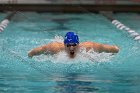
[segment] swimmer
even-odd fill
[[[31,57],[42,54],[55,54],[61,51],[65,51],[70,58],[74,58],[78,52],[79,52],[80,48],[85,48],[87,52],[91,49],[92,49],[96,52],[102,53],[100,52],[113,53],[117,53],[119,52],[119,48],[117,46],[113,45],[109,45],[103,44],[92,42],[83,42],[79,43],[79,40],[78,35],[77,35],[73,32],[67,32],[65,36],[64,41],[63,43],[59,42],[54,42],[38,47],[33,49],[28,53],[28,57]]]

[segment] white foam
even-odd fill
[[[57,36],[53,37],[55,38],[50,41],[57,42],[63,42],[64,40],[62,36],[55,35]]]
[[[93,62],[106,62],[110,60],[111,60],[112,56],[113,58],[112,53],[106,53],[104,52],[100,53],[96,52],[92,49],[87,52],[86,53],[86,49],[82,50],[81,52],[83,55],[84,56],[88,59]]]
[[[54,55],[42,55],[34,58],[36,62],[37,61],[40,62],[49,61],[55,63],[61,63],[68,64],[75,63],[79,63],[83,62],[81,63],[92,62],[90,63],[97,62],[107,62],[111,60],[113,56],[112,53],[103,53],[105,52],[101,53],[98,53],[96,52],[92,49],[89,51],[87,53],[85,49],[80,49],[80,50],[79,54],[78,52],[75,58],[72,58],[74,59],[68,57],[66,52],[64,51],[62,51]]]
[[[85,63],[86,62],[107,62],[111,60],[113,56],[112,53],[103,53],[105,52],[101,53],[98,53],[96,52],[92,49],[87,52],[86,53],[86,49],[85,48],[81,48],[79,53],[77,53],[75,58],[72,58],[74,59],[68,57],[67,53],[64,51],[62,51],[56,54],[52,55],[42,55],[34,57],[34,60],[40,62],[49,61],[55,63],[62,63],[67,64],[83,62]],[[53,38],[52,41],[56,42],[54,41],[59,42],[63,42],[63,40],[64,40],[62,36],[55,36],[54,40]]]

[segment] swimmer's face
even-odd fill
[[[67,44],[66,43],[65,48],[67,52],[70,56],[70,57],[74,57],[76,52],[77,52],[78,48],[78,44],[70,43],[71,44]]]

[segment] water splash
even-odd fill
[[[82,63],[90,62],[94,63],[92,62],[108,62],[115,56],[111,54],[113,53],[104,53],[106,52],[98,53],[93,50],[95,49],[92,49],[87,52],[85,48],[81,48],[79,53],[77,53],[76,57],[73,59],[72,59],[68,57],[66,52],[64,51],[62,51],[56,54],[52,55],[42,55],[35,57],[34,56],[34,60],[38,62],[42,62],[49,61],[55,63],[62,63],[67,64],[71,63],[69,64],[74,63],[79,63],[83,62]],[[52,38],[51,41],[54,42],[60,42],[62,43],[64,39],[62,38],[64,37],[60,36],[56,35],[53,40]]]
[[[82,63],[80,62],[85,63],[89,62],[87,63],[100,62],[108,62],[115,56],[111,54],[113,53],[103,53],[105,52],[101,53],[99,53],[95,52],[92,48],[90,51],[86,52],[86,49],[80,49],[80,50],[79,54],[78,52],[75,58],[73,59],[72,59],[68,57],[66,52],[64,51],[62,51],[54,55],[41,55],[34,58],[36,60],[34,61],[42,62],[51,61],[49,62],[58,63],[71,64]]]
[[[111,60],[114,56],[114,55],[111,54],[113,53],[104,53],[106,52],[99,53],[94,51],[94,49],[90,49],[87,53],[85,48],[81,48],[80,50],[80,54],[87,59],[88,59],[93,62],[107,62]]]
[[[55,39],[50,40],[53,42],[61,42],[61,44],[64,40],[65,39],[61,36],[56,35],[54,38]]]

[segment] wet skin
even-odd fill
[[[46,45],[41,46],[33,49],[28,53],[28,57],[32,57],[36,55],[45,54],[55,54],[61,51],[66,51],[66,52],[70,58],[74,58],[81,47],[86,48],[86,51],[89,51],[91,49],[95,49],[93,50],[97,52],[101,53],[99,52],[113,53],[117,53],[119,52],[119,48],[117,46],[113,45],[109,45],[103,44],[92,42],[81,42],[81,43],[76,45],[72,43],[68,45],[67,45],[63,43],[57,42],[53,42],[51,43],[50,43]]]
[[[74,58],[75,57],[77,52],[78,52],[79,48],[78,49],[79,45],[78,44],[74,44],[73,43],[65,45],[65,49],[70,58]]]

